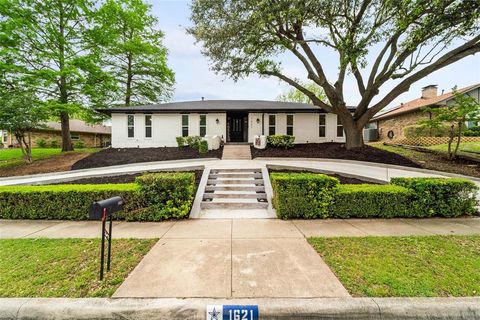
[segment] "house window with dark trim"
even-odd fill
[[[320,114],[319,117],[319,137],[326,137],[326,115],[324,114]]]
[[[2,141],[3,143],[7,143],[8,141],[8,134],[5,130],[5,132],[3,132],[2,137]]]
[[[128,138],[133,138],[134,136],[134,115],[127,115],[127,126]]]
[[[337,137],[343,137],[344,135],[344,129],[339,117],[337,115]]]
[[[287,119],[286,134],[289,135],[293,136],[293,131],[294,119],[294,115],[290,114],[291,115],[287,115]]]
[[[152,138],[152,115],[145,115],[145,138]]]
[[[206,115],[204,114],[202,115],[200,115],[200,126],[199,130],[200,132],[200,136],[203,137],[206,135]]]
[[[269,135],[275,135],[276,133],[276,115],[269,115]]]
[[[74,141],[79,141],[80,139],[80,135],[78,134],[71,134],[71,140]]]
[[[189,134],[189,118],[188,114],[184,114],[183,116],[182,114],[182,137],[187,137]]]

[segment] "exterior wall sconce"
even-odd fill
[[[219,120],[218,117],[215,121],[217,125],[221,122]]]
[[[256,120],[257,125],[258,124],[260,124],[260,119],[258,117]]]

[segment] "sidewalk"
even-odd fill
[[[444,219],[440,218],[420,219],[360,219],[296,220],[287,221],[272,219],[195,219],[181,221],[153,222],[114,222],[113,233],[113,238],[166,238],[177,237],[183,233],[183,238],[188,238],[191,234],[195,238],[214,239],[219,237],[223,239],[266,238],[293,238],[314,237],[365,236],[384,236],[480,234],[480,217],[471,217],[469,218],[456,218]],[[99,221],[66,221],[44,220],[0,220],[0,238],[89,238],[100,237],[101,227]]]

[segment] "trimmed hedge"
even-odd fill
[[[273,205],[276,209],[278,217],[283,219],[298,218],[324,218],[328,217],[331,203],[332,203],[336,188],[339,183],[338,179],[321,174],[299,173],[272,173],[270,176],[273,189],[273,197],[272,201]]]
[[[195,189],[195,175],[191,172],[173,172],[169,173],[152,173],[137,178],[135,183],[119,184],[54,185],[32,186],[6,186],[0,187],[0,218],[7,219],[51,219],[74,220],[87,220],[90,208],[93,202],[116,196],[122,197],[125,203],[123,212],[116,215],[115,219],[124,219],[132,221],[159,221],[167,219],[178,219],[188,217],[193,201]]]
[[[354,184],[350,185],[339,185],[332,204],[330,208],[329,216],[335,218],[380,218],[405,217],[410,216],[409,211],[409,204],[411,191],[406,188],[400,186],[390,185]]]
[[[393,178],[390,185],[371,185],[367,184],[355,185],[339,185],[338,180],[322,174],[304,173],[272,173],[271,178],[274,194],[273,205],[277,211],[277,216],[282,219],[299,218],[307,219],[320,218],[382,218],[405,217],[430,217],[435,216],[452,217],[477,213],[476,204],[477,206],[476,194],[478,187],[471,180],[452,178]]]
[[[190,211],[194,199],[195,187],[195,177],[194,173],[188,172],[174,172],[170,173],[157,173],[147,174],[136,178],[136,182],[139,186],[139,193],[141,194],[146,205],[146,208],[134,212],[126,216],[126,220],[151,221],[159,221],[169,219],[179,219],[187,217]]]
[[[139,188],[137,184],[129,184],[69,185],[22,186],[4,186],[0,187],[0,218],[7,219],[54,219],[77,220],[87,220],[91,203],[115,196],[120,196],[124,199],[125,205],[125,212],[129,212],[142,206],[142,198],[137,192]],[[121,214],[118,218],[124,218]]]
[[[458,216],[464,214],[473,214],[477,211],[476,207],[477,203],[476,198],[476,192],[479,190],[475,183],[467,179],[453,178],[392,178],[390,183],[412,189],[410,209],[412,212],[412,216],[421,217],[429,217],[433,216],[452,217]]]

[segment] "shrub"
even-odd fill
[[[74,148],[81,149],[85,147],[85,146],[84,142],[80,141],[76,141],[74,144]]]
[[[37,147],[42,148],[46,148],[47,146],[47,141],[44,139],[42,138],[40,138],[36,140],[36,143]]]
[[[187,145],[191,148],[197,150],[199,149],[200,141],[201,141],[201,137],[199,136],[188,136],[184,138]]]
[[[330,210],[330,217],[335,218],[381,218],[404,217],[410,216],[409,209],[409,204],[411,191],[401,186],[390,185],[355,184],[357,185],[339,185]]]
[[[412,190],[412,194],[410,208],[412,216],[421,217],[441,216],[446,217],[453,217],[465,214],[473,214],[477,211],[476,208],[477,203],[476,198],[476,192],[479,190],[475,183],[467,179],[451,178],[392,178],[390,183],[405,187]]]
[[[115,196],[119,196],[123,198],[125,203],[124,211],[127,212],[138,209],[143,206],[142,197],[137,194],[138,185],[134,184],[108,184],[86,185],[75,185],[70,185],[21,186],[6,186],[0,187],[0,218],[7,219],[50,219],[83,220],[88,219],[89,210],[92,203],[101,200]],[[123,214],[115,216],[118,218],[123,218]]]
[[[296,218],[326,218],[333,201],[336,187],[339,183],[338,179],[321,174],[299,173],[271,173],[271,179],[273,190],[273,196],[272,203],[276,210],[278,217],[283,219]]]
[[[184,137],[179,137],[181,136],[177,137],[176,138],[177,145],[180,149],[181,148],[185,146],[185,141]]]
[[[282,147],[286,149],[291,148],[294,146],[295,136],[287,135],[270,135],[272,136],[267,136],[267,143],[270,145],[274,147]]]
[[[202,140],[199,145],[199,152],[200,154],[204,154],[208,152],[208,142],[206,140]]]
[[[59,148],[59,144],[58,140],[52,140],[50,143],[50,147],[53,148]]]
[[[187,217],[190,211],[193,202],[195,189],[195,177],[194,173],[188,172],[173,172],[171,173],[153,173],[137,177],[136,181],[139,185],[139,191],[142,196],[147,208],[134,212],[132,216],[126,215],[127,220],[161,221],[167,219],[179,219]]]
[[[480,137],[480,126],[477,126],[470,128],[462,133],[465,136]]]
[[[448,130],[449,130],[447,126],[443,126],[436,128],[431,128],[424,125],[411,125],[413,126],[409,126],[405,127],[403,131],[406,138],[429,137],[444,137],[448,136]]]

